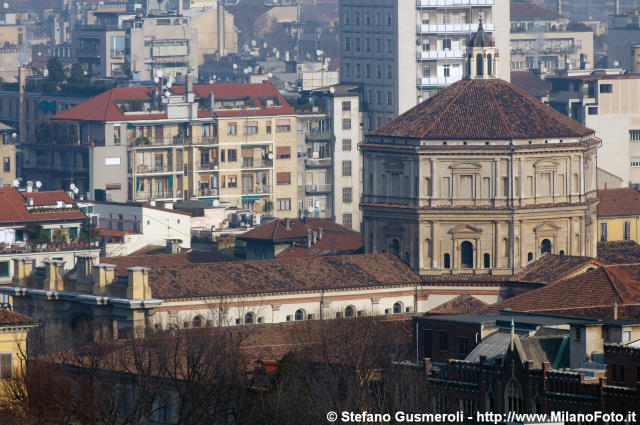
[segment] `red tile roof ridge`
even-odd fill
[[[498,112],[498,116],[499,115],[507,134],[508,134],[510,139],[513,139],[513,135],[511,129],[508,125],[504,116],[504,114],[502,110],[499,106],[497,101],[496,100],[496,93],[493,93],[495,86],[489,86],[487,91],[491,92],[492,96],[491,97],[491,101]]]
[[[624,283],[633,285],[640,286],[637,281],[624,279],[625,276],[621,276],[617,269],[622,268],[626,268],[630,266],[636,266],[640,267],[640,263],[631,263],[629,264],[620,264],[606,265],[602,267],[614,290],[618,296],[621,300],[623,304],[632,304],[638,302],[632,298],[631,299],[629,294],[625,292],[621,286]]]
[[[433,121],[430,126],[429,126],[425,132],[427,134],[446,113],[451,107],[454,102],[465,92],[466,92],[467,87],[463,88],[465,89],[459,91],[459,92],[449,103]]]

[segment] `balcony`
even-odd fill
[[[334,187],[330,184],[320,184],[316,185],[306,185],[305,188],[305,192],[311,194],[322,194],[331,193],[333,188]]]
[[[332,159],[330,158],[326,158],[312,159],[306,158],[305,161],[305,166],[311,168],[324,168],[331,167],[332,163]]]
[[[418,25],[417,30],[419,34],[453,34],[458,33],[462,34],[467,33],[475,33],[478,29],[478,23],[472,24],[441,24],[437,25],[433,24],[423,25]],[[488,23],[484,23],[483,26],[486,32],[494,32],[494,24]]]
[[[332,133],[328,131],[310,131],[306,133],[306,139],[309,141],[331,141],[332,137]]]
[[[136,168],[136,174],[140,175],[143,174],[159,174],[172,173],[173,171],[172,167],[167,165],[138,165]]]
[[[273,160],[264,159],[246,158],[242,158],[242,162],[241,167],[244,169],[256,169],[269,168],[273,167]]]
[[[194,196],[197,197],[214,196],[218,196],[218,190],[219,189],[216,188],[212,189],[199,189]]]
[[[444,50],[446,51],[438,50],[431,50],[429,51],[421,51],[417,53],[417,58],[420,60],[426,60],[449,59],[464,59],[465,55],[463,50]]]
[[[155,148],[167,146],[179,146],[202,145],[216,145],[218,142],[216,137],[199,137],[175,136],[174,137],[158,138],[139,137],[132,140],[130,145],[139,149],[144,148]]]
[[[76,49],[76,56],[78,57],[93,58],[98,58],[100,57],[100,53],[99,46],[95,46],[94,48],[80,48]]]
[[[416,4],[418,8],[439,7],[445,7],[450,6],[454,7],[459,6],[491,6],[495,4],[495,0],[417,0]]]
[[[155,191],[151,192],[135,192],[135,200],[144,200],[165,199],[175,198],[173,191]]]
[[[242,187],[242,194],[244,195],[249,194],[268,195],[272,193],[271,186],[256,186],[252,187]]]
[[[418,78],[418,86],[445,86],[453,83],[458,81],[463,77],[457,76],[453,77],[432,77]]]
[[[211,162],[207,163],[201,163],[196,167],[197,171],[214,171],[218,170],[219,166],[218,162]]]
[[[124,58],[125,54],[125,50],[123,49],[112,49],[110,52],[110,56],[115,59],[118,58]]]

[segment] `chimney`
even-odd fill
[[[98,257],[94,255],[90,254],[77,254],[76,257],[76,261],[77,281],[79,285],[93,283],[93,267],[98,261]],[[90,291],[90,287],[86,291]]]
[[[46,291],[60,291],[64,290],[64,269],[65,261],[61,260],[52,260],[48,259],[43,261],[45,265],[45,279],[43,285],[43,289]]]
[[[313,239],[312,242],[314,246],[317,242],[317,236],[318,232],[315,230],[312,231],[312,237]]]
[[[93,282],[92,293],[95,295],[108,295],[108,287],[113,283],[115,276],[115,265],[111,264],[102,263],[102,264],[93,265]]]
[[[428,373],[430,371],[431,367],[431,359],[429,358],[423,358],[424,365],[425,371]]]
[[[485,364],[487,360],[487,356],[485,355],[480,355],[479,358],[479,362],[481,365]]]
[[[24,287],[28,287],[29,278],[33,271],[33,264],[34,260],[29,257],[13,257],[14,268],[14,274],[12,280],[12,284],[15,286]]]
[[[128,280],[126,294],[127,299],[134,300],[142,300],[151,298],[151,291],[148,285],[148,274],[149,268],[143,267],[132,267],[127,269],[128,275]]]
[[[616,301],[614,301],[613,308],[613,320],[617,320],[618,318],[618,305]]]
[[[178,239],[167,239],[166,241],[165,252],[172,254],[176,254],[181,252],[181,246],[182,240]]]
[[[312,237],[313,231],[312,229],[308,229],[307,234],[307,247],[310,248],[311,248],[312,244]]]
[[[218,57],[226,56],[225,43],[225,13],[224,6],[222,1],[218,0],[217,5],[217,17],[218,23],[217,21],[218,49]]]
[[[547,372],[547,371],[551,369],[551,367],[550,362],[543,362],[542,365],[543,374]]]
[[[284,220],[284,226],[287,231],[291,230],[291,225],[289,217]]]
[[[210,91],[209,96],[210,111],[213,112],[214,108],[215,101],[215,97],[213,91]]]
[[[185,82],[185,92],[184,94],[185,98],[185,102],[189,103],[193,103],[194,101],[193,84],[193,75],[190,73],[186,75]]]
[[[323,229],[321,226],[318,230],[318,240],[322,240],[323,234]]]

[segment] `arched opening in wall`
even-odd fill
[[[485,253],[483,257],[484,263],[484,268],[490,268],[490,255],[489,253]]]
[[[74,337],[77,341],[82,341],[87,342],[91,341],[92,337],[92,321],[90,316],[85,314],[75,315],[71,321],[71,327],[72,333]]]
[[[483,65],[483,55],[481,54],[477,54],[476,59],[476,72],[477,76],[483,76],[483,70],[484,72]]]
[[[527,255],[527,261],[529,262],[533,260],[533,253],[531,252],[530,251]]]
[[[450,262],[450,254],[446,253],[444,255],[444,267],[445,269],[449,269],[451,267]]]
[[[541,244],[541,255],[548,253],[550,254],[552,249],[552,245],[550,240],[548,239],[544,239]]]
[[[346,318],[350,318],[355,317],[355,315],[356,311],[354,306],[347,306],[345,309],[345,316]]]
[[[247,313],[246,313],[244,320],[244,323],[247,324],[253,324],[255,320],[255,314],[251,312]]]
[[[389,250],[390,252],[400,258],[400,244],[399,240],[394,238],[390,241]]]
[[[395,302],[393,306],[393,312],[394,314],[398,314],[403,312],[403,307],[402,303],[398,302]]]
[[[564,250],[560,250],[559,253],[559,255],[563,256],[564,254],[565,256],[565,251]]]
[[[489,54],[487,56],[487,75],[490,76],[493,74],[492,63],[492,56],[493,55]]]
[[[431,258],[432,255],[431,248],[432,247],[431,240],[427,238],[425,241],[424,248],[425,257],[427,258]]]
[[[299,309],[295,311],[295,316],[294,316],[296,321],[300,321],[305,319],[305,313],[303,309]]]
[[[199,328],[203,326],[203,320],[201,316],[195,316],[192,321],[192,326],[195,328]]]
[[[464,241],[461,245],[461,268],[473,268],[473,244],[468,241]]]
[[[505,392],[505,407],[507,412],[521,413],[523,408],[523,397],[522,390],[518,382],[513,378],[512,378],[507,385]]]

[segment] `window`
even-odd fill
[[[444,65],[443,68],[443,74],[445,78],[451,77],[450,76],[450,65]]]
[[[490,255],[489,253],[485,253],[483,257],[483,262],[484,268],[490,268]]]
[[[13,357],[12,353],[2,353],[0,356],[0,379],[9,379],[13,377]]]
[[[640,130],[629,130],[630,141],[640,141]]]
[[[582,329],[578,327],[576,327],[575,330],[575,341],[581,341],[582,337]]]
[[[530,251],[527,255],[527,261],[529,261],[529,262],[533,260],[533,253],[531,252]]]
[[[393,306],[393,313],[395,314],[399,314],[403,312],[403,308],[402,303],[398,302],[395,302]]]
[[[228,188],[236,188],[237,186],[237,176],[235,175],[230,175],[228,178]]]
[[[237,127],[236,123],[228,123],[227,128],[227,134],[229,135],[233,135],[237,134]]]
[[[603,242],[607,241],[607,223],[601,223],[600,226],[600,241],[604,241]]]
[[[393,105],[393,95],[391,91],[387,91],[387,105]]]
[[[347,306],[345,310],[344,316],[348,318],[350,318],[355,317],[356,311],[354,306]]]
[[[445,331],[439,331],[438,334],[439,346],[439,350],[447,350],[448,344],[448,333]]]
[[[345,25],[350,25],[350,13],[349,11],[345,11],[344,20]]]
[[[592,106],[587,108],[588,112],[588,115],[598,115],[598,107],[594,107]]]
[[[631,167],[638,168],[636,167],[640,167],[640,158],[636,157],[632,157],[631,160]]]
[[[464,241],[461,245],[461,268],[473,268],[473,247],[472,243],[468,241]]]
[[[601,93],[612,93],[612,84],[601,84],[599,87],[600,94]]]
[[[371,66],[370,64],[366,64],[365,67],[366,73],[365,71],[366,78],[371,78]]]
[[[350,111],[351,109],[351,102],[349,101],[343,101],[342,104],[342,111]]]
[[[352,229],[352,214],[350,213],[344,213],[343,216],[343,226],[348,228],[351,229]]]
[[[342,175],[345,176],[351,176],[352,174],[351,161],[342,161]]]
[[[624,224],[624,236],[623,234],[624,240],[630,240],[631,224],[631,222],[629,221],[625,221]]]
[[[258,133],[258,123],[256,122],[249,122],[245,124],[244,129],[244,133],[245,135],[256,134]]]
[[[237,151],[234,149],[229,149],[227,153],[229,162],[236,162],[237,160]]]
[[[382,79],[382,66],[380,65],[376,65],[376,79]]]
[[[303,309],[299,309],[295,311],[295,316],[294,316],[296,321],[300,321],[305,319],[305,313]]]
[[[283,199],[278,199],[277,202],[277,210],[280,211],[287,211],[291,210],[291,201],[288,197]]]
[[[351,139],[343,139],[342,142],[342,150],[345,151],[351,151],[352,147],[351,146]]]
[[[203,326],[202,317],[200,316],[195,316],[192,321],[192,326],[195,328],[199,328]]]
[[[245,315],[244,322],[246,324],[250,324],[254,323],[255,319],[255,317],[254,313],[250,312]]]
[[[0,277],[8,277],[9,275],[9,261],[4,261],[0,262]]]
[[[343,203],[351,203],[352,201],[352,188],[350,187],[346,187],[344,188],[343,189]]]
[[[551,254],[552,249],[552,245],[550,240],[548,239],[544,239],[541,244],[541,255],[545,254],[546,253]]]
[[[345,37],[345,51],[348,52],[350,51],[350,44],[351,39],[349,37]]]
[[[279,132],[290,132],[290,125],[289,120],[278,120],[276,127],[276,131]]]
[[[464,337],[459,337],[459,353],[461,356],[465,356],[468,352],[468,338]]]
[[[4,157],[3,160],[3,171],[5,172],[9,172],[11,171],[10,158],[11,157]]]
[[[445,269],[449,269],[450,267],[450,255],[449,253],[445,253],[444,256],[444,267]]]
[[[342,129],[345,130],[351,129],[351,118],[343,118],[342,121]]]
[[[442,40],[442,49],[445,50],[450,50],[451,48],[451,39],[446,38]]]

